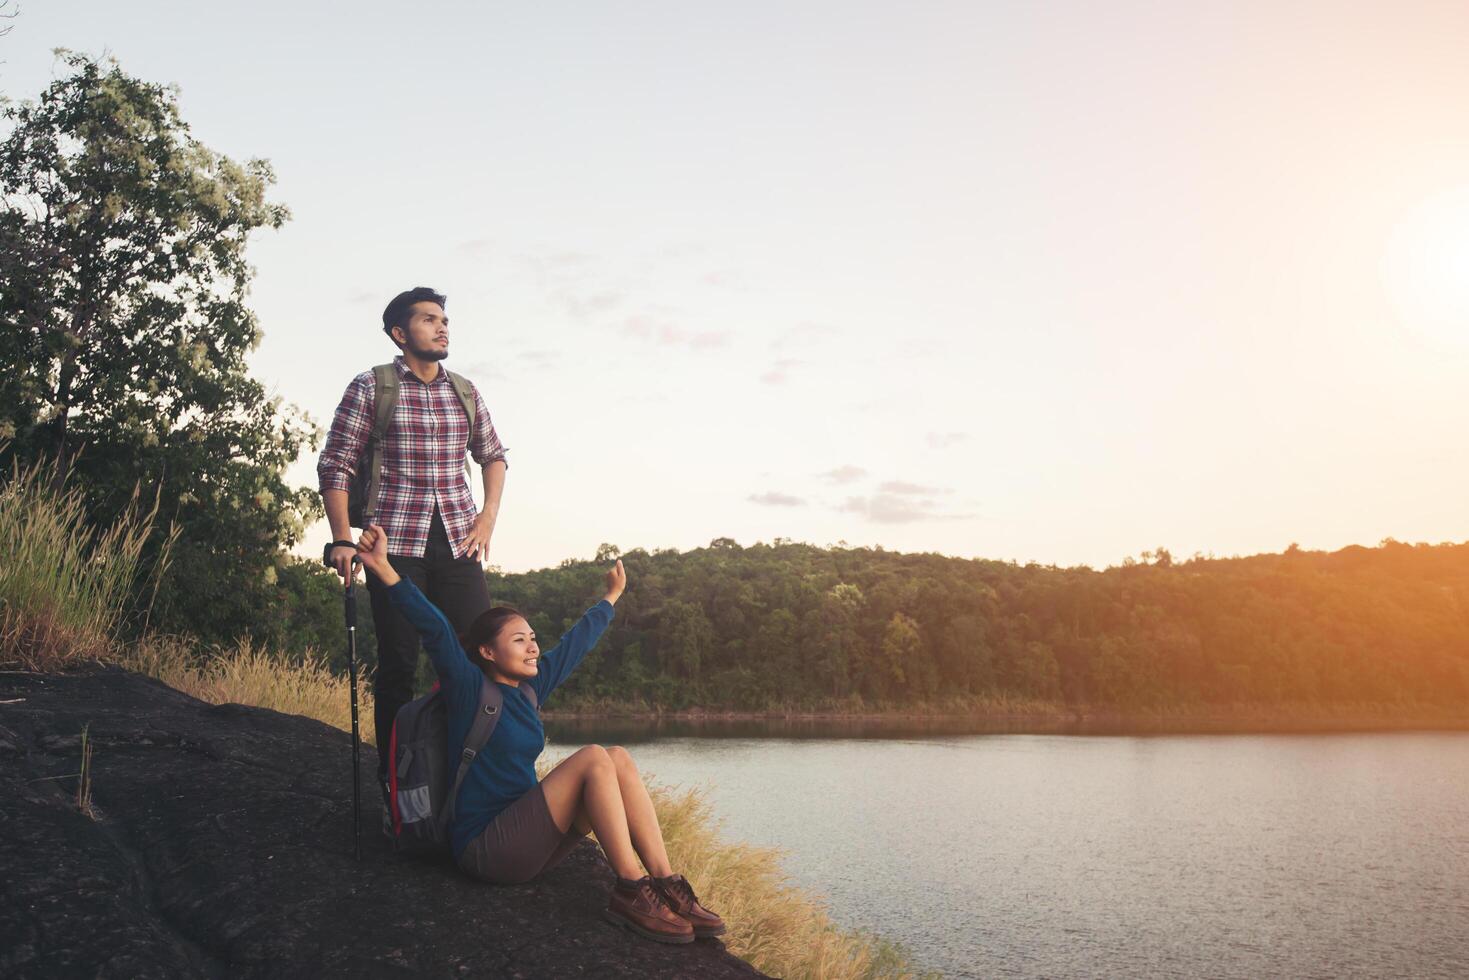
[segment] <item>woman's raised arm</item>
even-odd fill
[[[626,587],[626,574],[620,558],[606,576],[607,591],[602,600],[587,610],[576,624],[562,636],[555,647],[541,656],[541,668],[536,677],[526,681],[535,689],[540,705],[562,683],[567,679],[589,650],[594,646],[613,618],[613,607]]]
[[[363,563],[387,588],[390,599],[419,634],[441,681],[446,687],[468,683],[480,683],[481,672],[472,664],[464,653],[452,626],[440,610],[410,580],[400,577],[388,560],[386,535],[381,527],[373,525],[364,531],[356,547]]]

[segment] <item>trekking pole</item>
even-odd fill
[[[345,588],[345,614],[348,638],[348,658],[350,687],[353,782],[353,814],[354,858],[360,862],[360,792],[359,725],[356,648],[356,604],[355,581],[357,566],[361,564],[361,558],[354,554]]]

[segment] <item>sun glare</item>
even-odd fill
[[[1405,326],[1469,349],[1469,185],[1432,196],[1410,211],[1393,229],[1384,257],[1384,276],[1387,290]]]

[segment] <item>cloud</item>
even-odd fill
[[[564,250],[537,256],[522,256],[527,260],[544,270],[563,273],[570,272],[579,273],[595,260],[595,256],[590,253],[573,250]]]
[[[552,350],[525,350],[512,352],[503,352],[492,360],[480,360],[454,369],[473,380],[498,381],[508,380],[512,375],[553,369],[565,360],[564,352]]]
[[[841,335],[842,331],[835,327],[828,325],[807,321],[799,324],[777,337],[773,344],[776,349],[782,349],[792,346],[829,339]]]
[[[693,350],[701,350],[722,347],[728,342],[730,335],[729,331],[693,331],[646,314],[637,314],[624,319],[620,331],[623,335],[651,341],[663,346],[686,347]]]
[[[626,292],[597,281],[606,277],[598,275],[599,257],[591,253],[573,250],[562,250],[554,252],[516,255],[515,260],[529,270],[549,301],[575,319],[584,320],[606,313],[626,304]]]
[[[619,392],[618,396],[619,404],[667,404],[676,400],[672,396],[660,390],[640,391],[635,391],[624,393]]]
[[[710,250],[710,244],[703,241],[685,240],[683,241],[671,242],[664,244],[658,253],[665,257],[678,258],[707,254]]]
[[[507,380],[507,375],[498,365],[488,361],[476,361],[453,369],[458,373],[476,382],[497,381]]]
[[[849,498],[837,508],[840,512],[857,513],[873,523],[898,524],[937,520],[957,520],[969,518],[972,514],[948,514],[937,511],[935,501],[888,493],[878,493],[870,496]]]
[[[563,358],[562,352],[541,350],[521,351],[513,356],[533,369],[543,369],[552,367]]]
[[[563,287],[552,294],[551,299],[573,317],[584,320],[595,315],[608,312],[625,302],[625,294],[615,290],[605,290],[593,292],[584,292]]]
[[[746,498],[751,502],[768,506],[780,506],[784,507],[803,506],[807,503],[804,499],[774,491],[761,494],[751,494]]]
[[[787,380],[789,368],[802,365],[807,362],[796,359],[779,359],[773,363],[771,368],[759,377],[762,383],[773,385],[783,384]]]
[[[924,486],[903,481],[888,481],[879,485],[878,490],[881,494],[929,496],[953,492],[948,489]]]
[[[713,270],[704,274],[701,281],[707,285],[739,290],[744,288],[744,279],[738,272],[729,270]]]
[[[926,436],[926,442],[932,449],[943,449],[955,445],[968,439],[970,435],[960,432],[928,432]]]
[[[890,357],[908,359],[949,358],[953,353],[951,345],[933,337],[917,337],[909,336],[904,338],[891,349]]]
[[[858,514],[875,523],[898,524],[923,521],[960,520],[975,516],[969,513],[946,513],[940,510],[935,497],[952,493],[952,489],[927,486],[899,480],[891,480],[880,483],[876,493],[866,496],[853,496],[837,507],[839,511]]]
[[[848,464],[817,475],[822,479],[830,483],[841,485],[850,483],[867,475],[867,471],[860,467]]]
[[[560,291],[571,291],[584,292],[595,271],[596,257],[590,253],[568,250],[555,252],[535,253],[521,253],[513,256],[513,260],[528,271],[539,287],[552,294]]]

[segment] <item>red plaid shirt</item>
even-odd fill
[[[465,540],[478,513],[465,477],[464,462],[466,450],[481,467],[505,456],[506,450],[499,439],[478,389],[472,385],[477,415],[475,443],[469,445],[469,420],[446,372],[441,369],[432,383],[424,383],[410,371],[401,355],[394,360],[400,379],[399,397],[383,443],[383,469],[374,521],[386,531],[390,553],[418,557],[424,554],[433,511],[437,506],[456,558],[464,556]],[[375,375],[369,370],[353,378],[336,410],[317,468],[319,488],[347,491],[371,435],[374,418]]]

